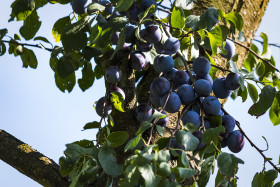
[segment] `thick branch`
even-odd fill
[[[38,152],[29,145],[24,143],[8,133],[0,129],[0,159],[16,169],[23,174],[31,178],[37,182],[44,186],[49,186],[53,187],[54,186],[65,187],[70,185],[70,184],[67,178],[62,177],[59,170],[59,166],[52,160],[48,158],[44,155]]]

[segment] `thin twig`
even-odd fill
[[[165,9],[157,8],[159,10],[163,12],[165,12],[169,14],[173,13],[171,12],[170,11]]]
[[[26,46],[34,47],[47,50],[47,51],[52,52],[53,50],[54,49],[43,47],[41,45],[37,44],[32,44],[24,43],[20,43],[16,41],[12,40],[9,41],[5,40],[0,40],[0,42],[9,43],[15,44],[19,45]]]
[[[275,70],[275,71],[280,72],[279,68],[278,70],[273,64],[272,65],[270,61],[265,59],[260,56],[255,52],[251,49],[249,48],[251,47],[248,47],[241,43],[236,41],[233,42],[240,46],[246,49],[252,53],[253,55],[267,64]],[[233,41],[232,39],[229,40]]]
[[[275,43],[268,43],[268,45],[273,46],[279,48],[280,48],[280,45],[279,45]],[[262,41],[255,39],[253,40],[257,42],[258,42],[262,44],[263,44],[263,41]]]
[[[261,150],[254,144],[246,134],[241,127],[240,123],[238,122],[240,121],[235,120],[236,124],[240,131],[243,135],[248,141],[252,147],[253,147],[261,154],[265,161],[268,161],[278,173],[280,173],[280,169],[269,159],[265,156]],[[229,114],[223,107],[221,108],[224,113],[224,114],[229,115]]]

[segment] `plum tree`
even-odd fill
[[[57,43],[53,45],[44,36],[36,36],[41,24],[37,10],[48,3],[45,1],[32,0],[24,1],[16,0],[11,4],[12,12],[10,20],[23,21],[23,25],[13,37],[6,29],[0,29],[0,57],[7,52],[21,59],[25,68],[37,68],[37,58],[31,48],[39,48],[50,52],[50,66],[53,71],[56,85],[63,92],[71,92],[76,83],[84,91],[90,88],[96,80],[104,80],[106,90],[95,106],[96,112],[101,118],[86,124],[83,129],[97,129],[96,140],[83,140],[68,144],[64,155],[59,161],[60,167],[45,166],[51,169],[51,177],[36,179],[41,172],[33,172],[30,177],[40,182],[44,186],[172,186],[192,185],[206,186],[217,161],[218,169],[216,180],[216,185],[226,184],[230,186],[236,186],[238,166],[244,162],[232,154],[224,152],[222,148],[227,146],[231,152],[237,153],[243,149],[246,138],[250,143],[273,168],[273,172],[279,172],[279,168],[256,147],[242,129],[239,122],[226,111],[221,104],[232,93],[231,98],[241,97],[246,100],[248,93],[255,103],[247,112],[253,116],[261,116],[269,110],[270,119],[274,125],[279,125],[279,78],[273,57],[264,59],[269,46],[266,35],[262,34],[263,54],[259,55],[259,49],[251,43],[256,24],[250,24],[241,17],[247,14],[254,17],[255,22],[259,23],[259,9],[266,6],[266,1],[257,0],[239,3],[218,0],[209,2],[210,8],[204,8],[205,2],[176,0],[172,1],[149,0],[101,1],[55,0],[50,2],[57,4],[71,4],[74,13],[68,13],[53,24],[52,35]],[[0,159],[8,153],[2,150],[2,130],[0,130]],[[29,168],[19,167],[15,167],[29,175]],[[257,15],[246,11],[247,6],[253,8]],[[226,60],[217,55],[221,50]],[[261,89],[254,89],[253,82]],[[236,46],[239,54],[234,56]],[[37,165],[33,168],[46,168]],[[81,75],[77,81],[75,75]],[[267,172],[265,166],[262,175]],[[227,2],[227,7],[221,7]],[[212,88],[215,97],[211,95]],[[275,181],[271,179],[270,186]],[[239,130],[234,131],[235,125]],[[232,8],[238,12],[231,12]],[[172,164],[168,161],[173,158]],[[252,184],[257,183],[255,178]]]

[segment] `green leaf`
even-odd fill
[[[211,127],[220,127],[218,126],[222,125],[222,116],[218,115],[214,116],[208,116],[207,118],[211,125]]]
[[[122,174],[122,166],[117,163],[117,160],[115,156],[116,155],[115,151],[111,148],[106,146],[103,146],[99,152],[98,155],[98,159],[105,173],[113,177],[116,177]]]
[[[252,187],[266,187],[269,186],[265,184],[264,179],[264,174],[262,173],[256,173],[254,176],[252,183]],[[270,185],[271,187],[273,186],[271,185]]]
[[[58,88],[63,92],[65,92],[66,89],[69,93],[70,93],[75,85],[76,83],[76,81],[75,72],[74,72],[70,75],[65,78],[65,79],[60,77],[56,71],[55,76],[55,81]]]
[[[0,56],[4,55],[6,52],[6,46],[4,42],[0,42]]]
[[[156,125],[156,127],[157,131],[160,136],[164,136],[164,131],[163,127],[162,127],[158,125]]]
[[[153,120],[157,118],[160,119],[167,117],[166,116],[166,114],[164,114],[156,110],[155,109],[152,115],[153,116],[150,116],[147,120],[148,122],[152,122]]]
[[[39,41],[37,40],[43,41],[47,43],[51,44],[47,38],[40,36],[37,37],[36,38],[35,36],[34,41]]]
[[[5,27],[5,29],[0,29],[0,40],[2,40],[4,36],[8,33],[8,31]]]
[[[79,145],[75,143],[71,143],[73,144],[66,144],[66,150],[64,152],[65,156],[70,158],[79,158],[83,155],[89,155],[93,157],[96,157],[98,151],[99,151],[96,147],[92,148],[88,148],[82,147]]]
[[[186,152],[183,151],[181,155],[179,156],[180,160],[180,161],[185,167],[189,167],[190,164],[189,163],[188,156],[187,158]]]
[[[39,21],[39,16],[37,15],[37,11],[33,11],[27,18],[24,22],[23,26],[20,29],[20,34],[26,39],[24,40],[29,40],[33,38],[35,36],[41,25],[41,21]]]
[[[188,123],[183,125],[188,129],[188,131],[192,133],[198,130],[196,126],[197,125],[195,125],[192,123]]]
[[[199,176],[198,185],[201,186],[206,186],[209,180],[210,176],[210,171],[213,170],[213,169],[215,165],[215,157],[213,156],[211,156],[207,158],[201,165],[201,172]]]
[[[275,95],[276,91],[274,87],[271,87],[269,84],[262,89],[260,94],[259,97],[259,101],[251,106],[248,112],[250,114],[254,116],[260,116],[264,114],[271,106],[273,102]]]
[[[266,54],[268,50],[268,44],[269,46],[268,41],[268,39],[266,34],[262,32],[261,35],[262,40],[263,38],[263,44],[262,42],[263,46],[263,50],[261,55],[262,55]]]
[[[192,28],[192,30],[196,30],[198,29],[197,26],[200,20],[200,17],[195,15],[191,15],[187,17],[185,21],[185,24],[187,28]],[[200,30],[203,31],[204,33],[204,30]]]
[[[260,77],[264,75],[265,71],[265,67],[264,63],[260,61],[257,65],[256,68],[256,72],[259,77],[260,75]]]
[[[75,144],[80,146],[81,147],[87,148],[91,148],[95,149],[95,152],[97,151],[96,148],[97,149],[94,145],[92,140],[87,140],[83,139],[83,140],[73,142],[72,144]],[[97,158],[97,154],[93,157],[96,158]]]
[[[137,136],[140,135],[148,129],[152,127],[153,125],[153,124],[147,121],[143,121],[145,122],[142,122],[137,132],[136,133]]]
[[[180,29],[184,28],[185,24],[185,20],[184,18],[185,16],[183,10],[182,10],[178,8],[174,7],[172,11],[171,18],[171,23],[172,27],[177,28],[182,28]]]
[[[87,14],[91,15],[98,11],[104,11],[106,7],[98,3],[94,3],[90,4],[87,8]]]
[[[88,16],[85,17],[77,22],[67,26],[63,29],[61,36],[61,40],[65,51],[78,50],[84,49],[87,45],[87,34],[84,32],[87,31],[89,25],[88,25],[90,21],[90,17]]]
[[[222,152],[218,155],[217,160],[217,164],[222,173],[223,174],[229,178],[233,177],[236,171],[237,165],[239,163],[244,164],[244,162],[240,159],[236,157],[232,154],[224,153],[226,152]]]
[[[213,82],[216,78],[216,73],[218,69],[213,67],[211,67],[209,74],[212,78],[213,80]],[[206,52],[205,55],[206,53],[206,58],[209,60],[212,65],[216,65],[216,64],[212,57]]]
[[[143,166],[139,166],[138,169],[145,182],[145,187],[152,187],[157,186],[157,185],[160,181],[160,177],[156,176],[155,176],[152,166],[149,164],[147,164]]]
[[[210,142],[219,140],[219,134],[225,130],[223,126],[219,125],[221,126],[219,126],[215,128],[211,128],[204,132],[202,135],[201,139],[204,144],[210,144]]]
[[[179,130],[176,134],[176,141],[179,145],[183,145],[185,147],[185,151],[194,151],[197,147],[199,143],[199,141],[194,135],[193,136],[191,132],[187,132],[183,130]]]
[[[256,88],[253,84],[248,83],[247,85],[248,91],[249,94],[253,102],[256,103],[258,99],[258,92]]]
[[[172,170],[174,171],[176,169],[178,172],[181,179],[189,178],[193,177],[196,173],[196,170],[191,169],[189,168],[185,168],[177,167]]]
[[[133,0],[119,0],[115,9],[120,12],[125,11],[129,9],[133,3]]]
[[[33,51],[29,49],[25,48],[24,47],[24,51],[20,56],[23,63],[23,67],[27,68],[28,66],[34,69],[36,69],[38,64],[37,59]]]
[[[103,72],[102,68],[100,64],[97,64],[94,69],[94,71],[96,79],[101,79],[103,76],[104,75]]]
[[[121,93],[117,92],[113,92],[111,93],[110,94],[110,100],[111,102],[117,110],[121,112],[125,112],[124,109],[124,99]]]
[[[101,55],[102,55],[102,51],[101,51],[98,49],[94,47],[87,46],[82,52],[83,55],[86,60],[90,61],[93,57],[97,57]]]
[[[60,41],[62,32],[65,27],[71,24],[70,17],[68,16],[61,18],[55,22],[55,23],[52,29],[52,34],[56,42],[59,42]]]
[[[214,36],[215,35],[213,35],[209,32],[207,32],[207,37],[209,38],[210,44],[212,51],[212,56],[215,56],[217,53],[217,49],[218,45],[217,47],[218,44]]]
[[[80,87],[82,91],[84,91],[91,87],[93,84],[95,79],[95,75],[93,71],[91,63],[86,63],[85,62],[84,67],[82,71],[82,78],[78,80],[79,87]]]
[[[275,125],[279,125],[280,123],[280,93],[278,92],[277,92],[272,105],[269,111],[269,113],[270,119],[274,126]],[[279,165],[280,163],[280,155],[279,157]]]
[[[125,131],[115,131],[117,132],[112,132],[107,138],[107,140],[110,142],[109,146],[112,147],[118,147],[124,144],[128,138],[129,136],[127,132]]]
[[[163,137],[161,138],[157,141],[157,142],[159,149],[160,150],[161,150],[167,147],[168,142],[169,144],[169,139],[171,138]]]
[[[161,162],[168,162],[169,161],[171,157],[170,158],[170,154],[169,150],[160,150],[158,154],[158,161]]]
[[[215,25],[219,22],[219,15],[217,9],[213,7],[211,7],[207,9],[200,17],[199,24],[198,22],[198,27],[199,29],[203,29],[207,28],[210,31],[213,27]]]
[[[126,145],[124,150],[126,153],[127,150],[135,148],[138,144],[141,138],[141,134],[138,135],[134,138],[129,141]]]
[[[270,171],[269,169],[266,173],[265,171],[264,180],[266,183],[272,183],[278,176],[278,172],[276,170],[272,169]]]
[[[223,41],[225,41],[229,32],[229,30],[226,26],[222,25],[218,26],[215,27],[215,28],[210,31],[210,33],[214,36],[216,41],[217,41],[218,46],[222,47],[223,43]]]
[[[94,122],[90,122],[86,124],[83,128],[83,130],[91,129],[95,128],[99,128],[100,125],[99,122],[95,121]]]
[[[240,31],[238,36],[238,40],[241,42],[245,42],[246,40],[245,36],[244,36],[242,31]]]
[[[57,72],[60,77],[64,79],[66,78],[74,72],[74,68],[72,62],[72,58],[70,56],[66,55],[64,56],[63,56],[58,60],[57,67]]]
[[[236,12],[231,12],[227,14],[224,17],[224,18],[235,26],[235,28],[236,28],[240,31],[242,30],[243,24],[243,19],[241,15]]]
[[[170,165],[166,162],[161,162],[158,168],[158,172],[157,172],[160,176],[165,177],[169,176],[171,174],[171,170]]]
[[[247,98],[248,94],[247,89],[245,86],[243,92],[241,88],[239,88],[238,92],[238,96],[241,96],[242,98],[242,102],[245,102]]]
[[[25,20],[32,12],[35,8],[35,4],[34,0],[17,0],[13,2],[11,6],[12,10],[11,17],[9,20],[9,21],[13,21],[16,16],[17,20],[18,21]]]
[[[234,61],[233,60],[229,60],[230,64],[230,70],[234,73],[238,73],[239,72],[237,67],[236,66]]]
[[[34,0],[36,6],[35,7],[36,10],[40,8],[41,7],[42,7],[48,3],[48,1],[46,0]]]

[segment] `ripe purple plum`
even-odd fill
[[[147,42],[143,42],[139,40],[136,40],[136,44],[138,49],[139,50],[143,52],[147,52],[151,50],[153,46],[151,43]]]
[[[229,90],[235,90],[239,88],[240,87],[239,78],[239,74],[237,73],[232,73],[232,72],[228,74],[225,80],[225,87]]]
[[[124,101],[125,99],[125,95],[124,91],[120,88],[116,86],[114,86],[110,88],[108,92],[110,93],[117,92],[121,94],[123,98]]]
[[[85,14],[87,7],[91,2],[91,0],[72,0],[70,3],[74,12],[80,15],[83,14]]]
[[[199,143],[195,151],[199,151],[203,149],[206,145],[202,142],[201,138],[203,133],[203,131],[196,131],[192,133],[199,141]]]
[[[117,45],[119,38],[119,36],[120,32],[114,32],[113,34],[112,32],[111,41],[112,46],[113,45]]]
[[[204,126],[206,130],[207,130],[211,128],[211,124],[208,120],[204,120]]]
[[[211,65],[208,59],[204,57],[199,57],[195,59],[193,63],[193,70],[196,74],[198,76],[205,76],[210,72],[211,66]]]
[[[139,21],[139,19],[138,15],[140,12],[140,10],[136,3],[136,2],[135,0],[130,8],[129,7],[128,13],[131,20],[135,21]]]
[[[143,103],[139,105],[138,105],[135,110],[135,114],[136,118],[138,121],[138,122],[142,122],[147,120],[150,116],[152,116],[153,111],[151,107],[147,103]]]
[[[234,130],[236,122],[235,124],[235,120],[232,116],[228,115],[224,115],[223,117],[222,115],[222,124],[225,128],[225,133],[230,133]]]
[[[200,79],[196,81],[194,85],[194,89],[196,93],[199,97],[205,97],[209,95],[210,95],[211,91],[212,91],[212,87],[209,81],[208,81],[204,79]]]
[[[189,104],[196,99],[196,97],[193,87],[188,84],[184,84],[182,85],[178,88],[177,93],[181,99],[182,104],[187,105]]]
[[[170,90],[170,84],[168,80],[166,78],[162,77],[158,77],[154,79],[150,86],[150,89],[151,93],[153,96],[162,97]]]
[[[150,100],[154,107],[160,107],[161,106],[160,103],[160,97],[154,96],[151,92],[150,95]]]
[[[224,47],[224,49],[228,50],[227,51],[227,54],[225,55],[221,54],[222,57],[229,59],[233,57],[234,56],[236,47],[235,47],[234,43],[230,40],[226,39],[226,43]]]
[[[136,37],[135,36],[135,29],[136,29],[134,25],[126,25],[125,30],[125,42],[128,43],[132,43],[134,42]]]
[[[159,43],[161,39],[162,35],[161,31],[158,25],[150,25],[146,27],[141,33],[141,37],[145,40],[151,43],[156,44],[154,43]]]
[[[161,55],[163,54],[159,55],[155,58],[154,63],[154,70],[155,68],[156,72],[161,73],[161,72],[166,73],[170,71],[171,71],[174,66],[174,61],[171,56],[165,55]]]
[[[159,109],[155,109],[159,112],[160,111],[162,112],[161,113],[166,115],[166,117],[159,119],[156,123],[156,125],[158,125],[162,127],[165,127],[167,124],[169,120],[167,113],[163,110],[162,111]]]
[[[211,85],[212,87],[213,85],[213,81],[212,77],[208,74],[204,75],[206,76],[196,76],[197,80],[202,79],[209,81],[209,82]]]
[[[213,86],[212,88],[214,93],[217,98],[225,99],[226,98],[230,95],[230,90],[227,89],[225,85],[225,77],[220,77],[218,78],[214,81]]]
[[[179,111],[181,105],[181,101],[179,96],[174,92],[171,92],[169,97],[167,101],[167,98],[169,94],[170,93],[166,93],[160,100],[161,108],[162,106],[163,108],[166,101],[166,105],[164,109],[165,110],[170,113],[174,113]]]
[[[188,74],[183,70],[177,70],[179,71],[175,72],[173,79],[174,87],[175,89],[184,84],[188,84],[190,78]]]
[[[234,130],[236,131],[231,132],[228,137],[227,140],[227,145],[230,151],[235,152],[233,153],[237,153],[239,152],[243,149],[245,141],[243,134],[238,130]]]
[[[164,76],[166,79],[172,81],[170,80],[174,80],[173,79],[175,72],[179,71],[175,68],[172,68],[172,70],[164,74]]]
[[[142,71],[145,66],[147,65],[147,61],[145,55],[140,51],[133,51],[130,56],[130,64],[131,68],[137,71]]]
[[[122,76],[122,73],[118,66],[111,66],[106,70],[105,74],[105,78],[108,82],[112,84],[117,83],[121,80]]]
[[[160,42],[154,44],[154,48],[155,48],[157,53],[162,54],[166,53],[165,52],[164,48],[164,44],[163,44]]]
[[[144,11],[153,5],[155,5],[155,8],[157,8],[157,4],[156,1],[152,0],[142,0],[142,3],[140,5],[140,9],[142,13]]]
[[[171,37],[167,39],[164,44],[164,48],[165,54],[170,55],[177,53],[180,48],[180,42],[177,38]]]
[[[224,134],[220,134],[220,135],[222,139],[220,141],[222,149],[223,148],[227,146],[227,139],[229,135],[230,134],[222,133]]]
[[[201,124],[201,122],[200,117],[198,113],[194,111],[187,111],[182,117],[181,119],[184,125],[188,123],[193,123],[197,128],[198,129],[200,128]]]
[[[104,97],[102,97],[97,101],[96,106],[96,110],[97,114],[101,117],[105,117],[109,115],[112,111],[112,105],[110,101],[106,98]]]
[[[216,97],[210,96],[206,96],[208,97],[205,97],[202,103],[203,110],[206,115],[210,115],[213,116],[218,115],[221,109],[221,105],[219,101]]]

